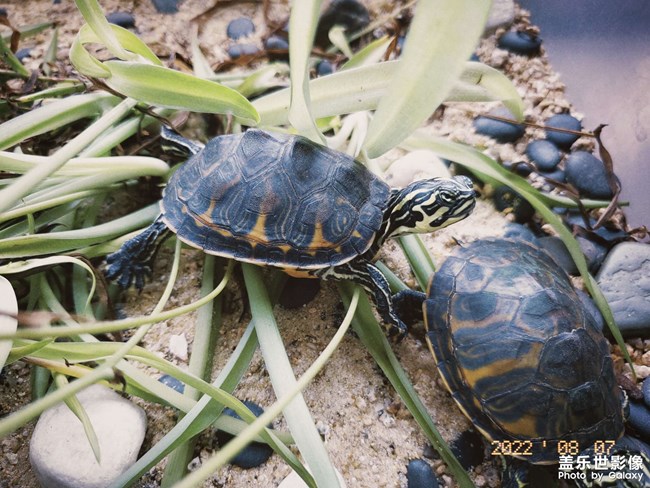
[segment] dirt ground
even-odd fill
[[[423,457],[429,443],[359,340],[349,333],[326,368],[303,393],[334,463],[349,487],[406,487],[406,465],[410,459]],[[213,2],[186,0],[175,15],[158,14],[149,1],[100,0],[105,12],[126,11],[135,14],[137,33],[161,57],[176,53],[189,59],[189,33],[200,15],[199,43],[210,62],[216,65],[227,60],[226,24],[236,16],[251,16],[257,28],[253,41],[261,47],[261,38],[267,33],[261,2],[224,2],[224,6],[210,11]],[[342,317],[342,307],[334,285],[324,282],[316,299],[298,310],[275,309],[275,315],[297,376],[304,372],[333,336]],[[481,60],[508,73],[526,102],[526,116],[537,122],[570,106],[558,74],[553,71],[545,56],[528,59],[508,56],[504,51],[494,50],[495,36],[485,39],[478,51]],[[421,335],[414,334],[395,347],[395,351],[445,439],[451,441],[469,426],[438,380],[433,361]],[[539,129],[527,129],[527,136],[516,144],[499,145],[471,131],[473,114],[488,107],[460,104],[447,106],[442,117],[434,118],[427,127],[431,132],[487,148],[490,155],[503,161],[520,160],[529,137],[537,136]],[[59,23],[60,50],[57,58],[65,64],[71,39],[83,22],[71,0],[53,6],[51,0],[0,2],[8,10],[14,26],[52,20]],[[471,218],[423,239],[439,265],[457,240],[468,241],[501,234],[508,219],[483,198]],[[37,487],[27,459],[27,445],[31,428],[26,428],[1,441],[0,486]],[[204,485],[214,487],[277,486],[291,471],[276,455],[261,467],[247,470],[231,466],[218,472]],[[228,305],[214,367],[216,376],[240,338],[249,315],[242,312],[243,302],[237,282],[230,285],[227,293]],[[156,325],[142,345],[183,367],[188,363],[169,352],[170,336],[183,334],[192,350],[194,314]],[[198,296],[203,256],[199,251],[183,251],[182,270],[169,306],[177,306],[195,300]],[[250,369],[235,394],[265,407],[275,399],[261,356],[257,352]],[[124,312],[132,316],[151,312],[166,281],[170,259],[162,255],[153,280],[140,295],[129,294]],[[18,363],[9,368],[0,388],[3,412],[28,402],[27,368]],[[156,442],[173,426],[174,414],[171,410],[138,402],[146,408],[149,422],[146,444]],[[380,258],[410,286],[416,285],[398,245],[388,242]],[[498,487],[498,472],[490,460],[472,471],[471,476],[478,487]],[[50,33],[25,42],[32,50],[33,63],[37,63],[47,46]],[[286,2],[270,2],[269,17],[279,25],[287,16]],[[446,486],[455,486],[440,459],[428,459]],[[392,2],[365,1],[373,18],[389,10]],[[145,478],[155,486],[161,472],[160,467]],[[207,459],[213,446],[205,445],[196,456]],[[523,25],[528,23],[526,12],[518,11],[517,23]],[[647,351],[647,344],[637,342],[636,357]],[[590,147],[591,141],[578,141],[577,146]],[[275,422],[275,428],[287,428],[281,419]],[[400,154],[395,150],[384,157],[393,159]]]

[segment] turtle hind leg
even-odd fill
[[[326,269],[324,273],[319,275],[324,279],[349,280],[361,285],[374,299],[377,309],[383,320],[387,335],[399,342],[406,336],[408,329],[406,325],[399,317],[393,305],[391,293],[389,285],[386,279],[379,269],[371,263],[363,260],[349,262],[341,265]]]
[[[153,261],[160,245],[171,233],[160,216],[147,229],[124,243],[119,250],[106,257],[107,266],[104,273],[107,279],[115,282],[123,289],[129,288],[133,283],[139,291],[144,287],[145,279],[151,275],[153,267]]]
[[[421,292],[409,289],[405,289],[393,295],[392,300],[393,306],[397,314],[403,322],[410,326],[423,320],[423,304],[426,299],[426,295]]]

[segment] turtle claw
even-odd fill
[[[148,279],[152,274],[152,265],[151,261],[143,262],[135,262],[132,257],[132,254],[123,248],[109,255],[106,259],[107,267],[104,272],[107,279],[115,282],[121,289],[128,289],[133,283],[140,292]]]
[[[140,292],[148,279],[152,276],[153,263],[158,247],[163,240],[170,235],[163,221],[159,218],[149,227],[139,234],[125,242],[119,250],[106,257],[107,266],[104,272],[107,279],[116,282],[121,289],[128,289],[133,283]]]

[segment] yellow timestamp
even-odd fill
[[[595,441],[591,446],[581,446],[577,440],[542,441],[522,440],[513,439],[511,440],[492,440],[491,443],[492,448],[491,455],[496,456],[514,456],[518,457],[531,456],[536,454],[535,449],[556,449],[558,456],[576,456],[588,448],[593,448],[594,454],[608,456],[617,441],[613,440],[601,440]]]

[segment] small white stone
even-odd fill
[[[188,344],[186,338],[184,334],[177,335],[171,335],[169,342],[169,352],[173,355],[179,359],[183,361],[187,361],[188,357]]]
[[[385,173],[385,178],[388,184],[395,188],[403,188],[413,181],[436,177],[450,178],[451,175],[448,169],[439,157],[433,152],[429,150],[423,149],[413,151],[393,162]]]
[[[135,462],[146,432],[146,415],[142,409],[106,387],[99,385],[93,385],[78,393],[77,397],[88,415],[97,436],[100,449],[101,465],[97,462],[80,421],[64,403],[60,404],[45,411],[37,423],[31,438],[29,456],[33,470],[43,487],[52,488],[102,488],[107,486]]]

